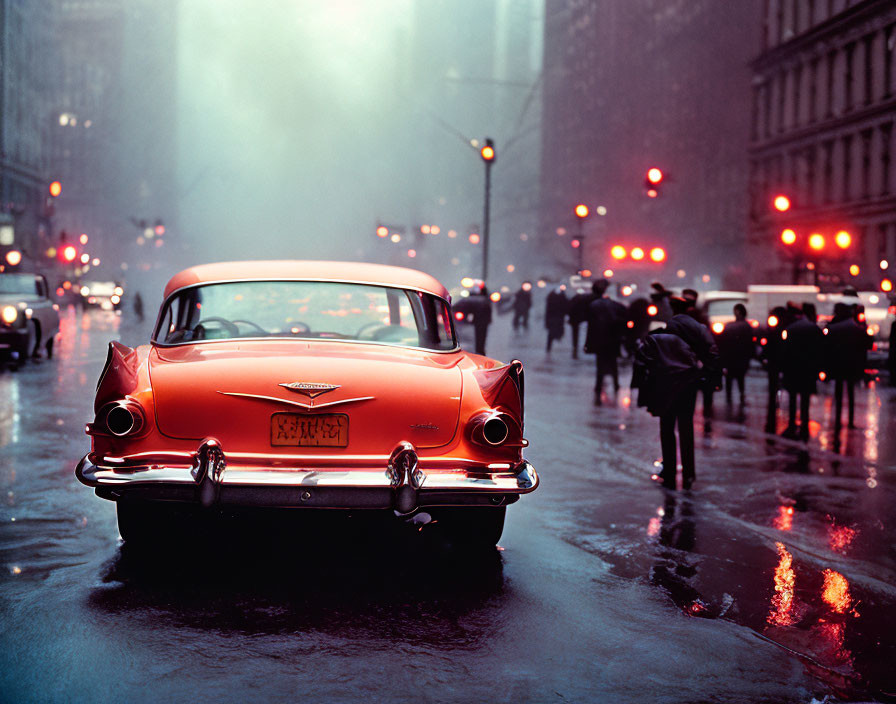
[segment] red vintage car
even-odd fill
[[[235,506],[381,510],[405,519],[425,511],[459,540],[493,547],[502,533],[506,506],[538,487],[538,473],[523,457],[523,369],[519,360],[506,364],[461,350],[456,340],[448,292],[435,278],[416,270],[368,264],[315,261],[258,261],[208,264],[187,269],[170,279],[150,344],[132,349],[112,341],[94,402],[95,418],[86,428],[93,447],[76,468],[76,477],[102,497],[116,502],[120,534],[127,542],[152,540],[172,508],[198,514]]]

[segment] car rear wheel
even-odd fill
[[[119,500],[116,504],[116,508],[119,533],[123,540],[130,545],[145,545],[165,540],[178,532],[179,528],[185,527],[187,516],[187,512],[177,505],[165,503]]]
[[[448,508],[433,512],[433,518],[442,523],[442,527],[451,542],[464,548],[479,549],[493,549],[497,544],[503,532],[506,511],[506,507],[493,507]]]

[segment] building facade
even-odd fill
[[[27,265],[40,255],[42,245],[49,235],[50,213],[47,202],[49,181],[47,170],[49,155],[48,147],[52,93],[51,87],[54,45],[52,39],[50,9],[43,3],[34,3],[23,0],[0,0],[0,265],[4,264],[5,253],[12,250],[21,252]]]
[[[896,4],[883,0],[767,0],[764,8],[763,49],[753,63],[753,100],[750,157],[750,258],[766,280],[813,282],[833,286],[850,283],[860,288],[877,288],[887,273],[881,269],[896,261],[896,135]],[[781,213],[772,205],[777,195],[787,196],[792,207]]]
[[[554,0],[545,3],[544,75],[540,237],[544,248],[553,254],[560,272],[575,270],[578,257],[569,244],[579,227],[572,210],[578,202],[588,205],[592,213],[582,225],[585,268],[598,272],[609,267],[620,277],[719,287],[743,284],[746,274],[742,259],[748,219],[748,150],[750,134],[750,62],[761,45],[762,0],[719,2],[712,0]],[[612,245],[665,248],[668,259],[656,266],[611,258]],[[655,198],[648,197],[644,178],[652,166],[666,174]],[[599,205],[607,210],[604,216],[594,214]]]

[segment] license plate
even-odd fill
[[[322,414],[310,415],[286,413],[276,413],[271,416],[271,446],[282,446],[317,447],[321,446],[346,447],[348,443],[348,416],[344,414]]]

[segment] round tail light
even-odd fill
[[[483,426],[483,437],[490,445],[500,445],[508,438],[509,430],[507,423],[502,418],[495,416],[487,420]]]
[[[119,437],[131,434],[137,432],[142,428],[143,422],[142,414],[136,409],[127,404],[116,404],[106,413],[105,423],[110,433]]]

